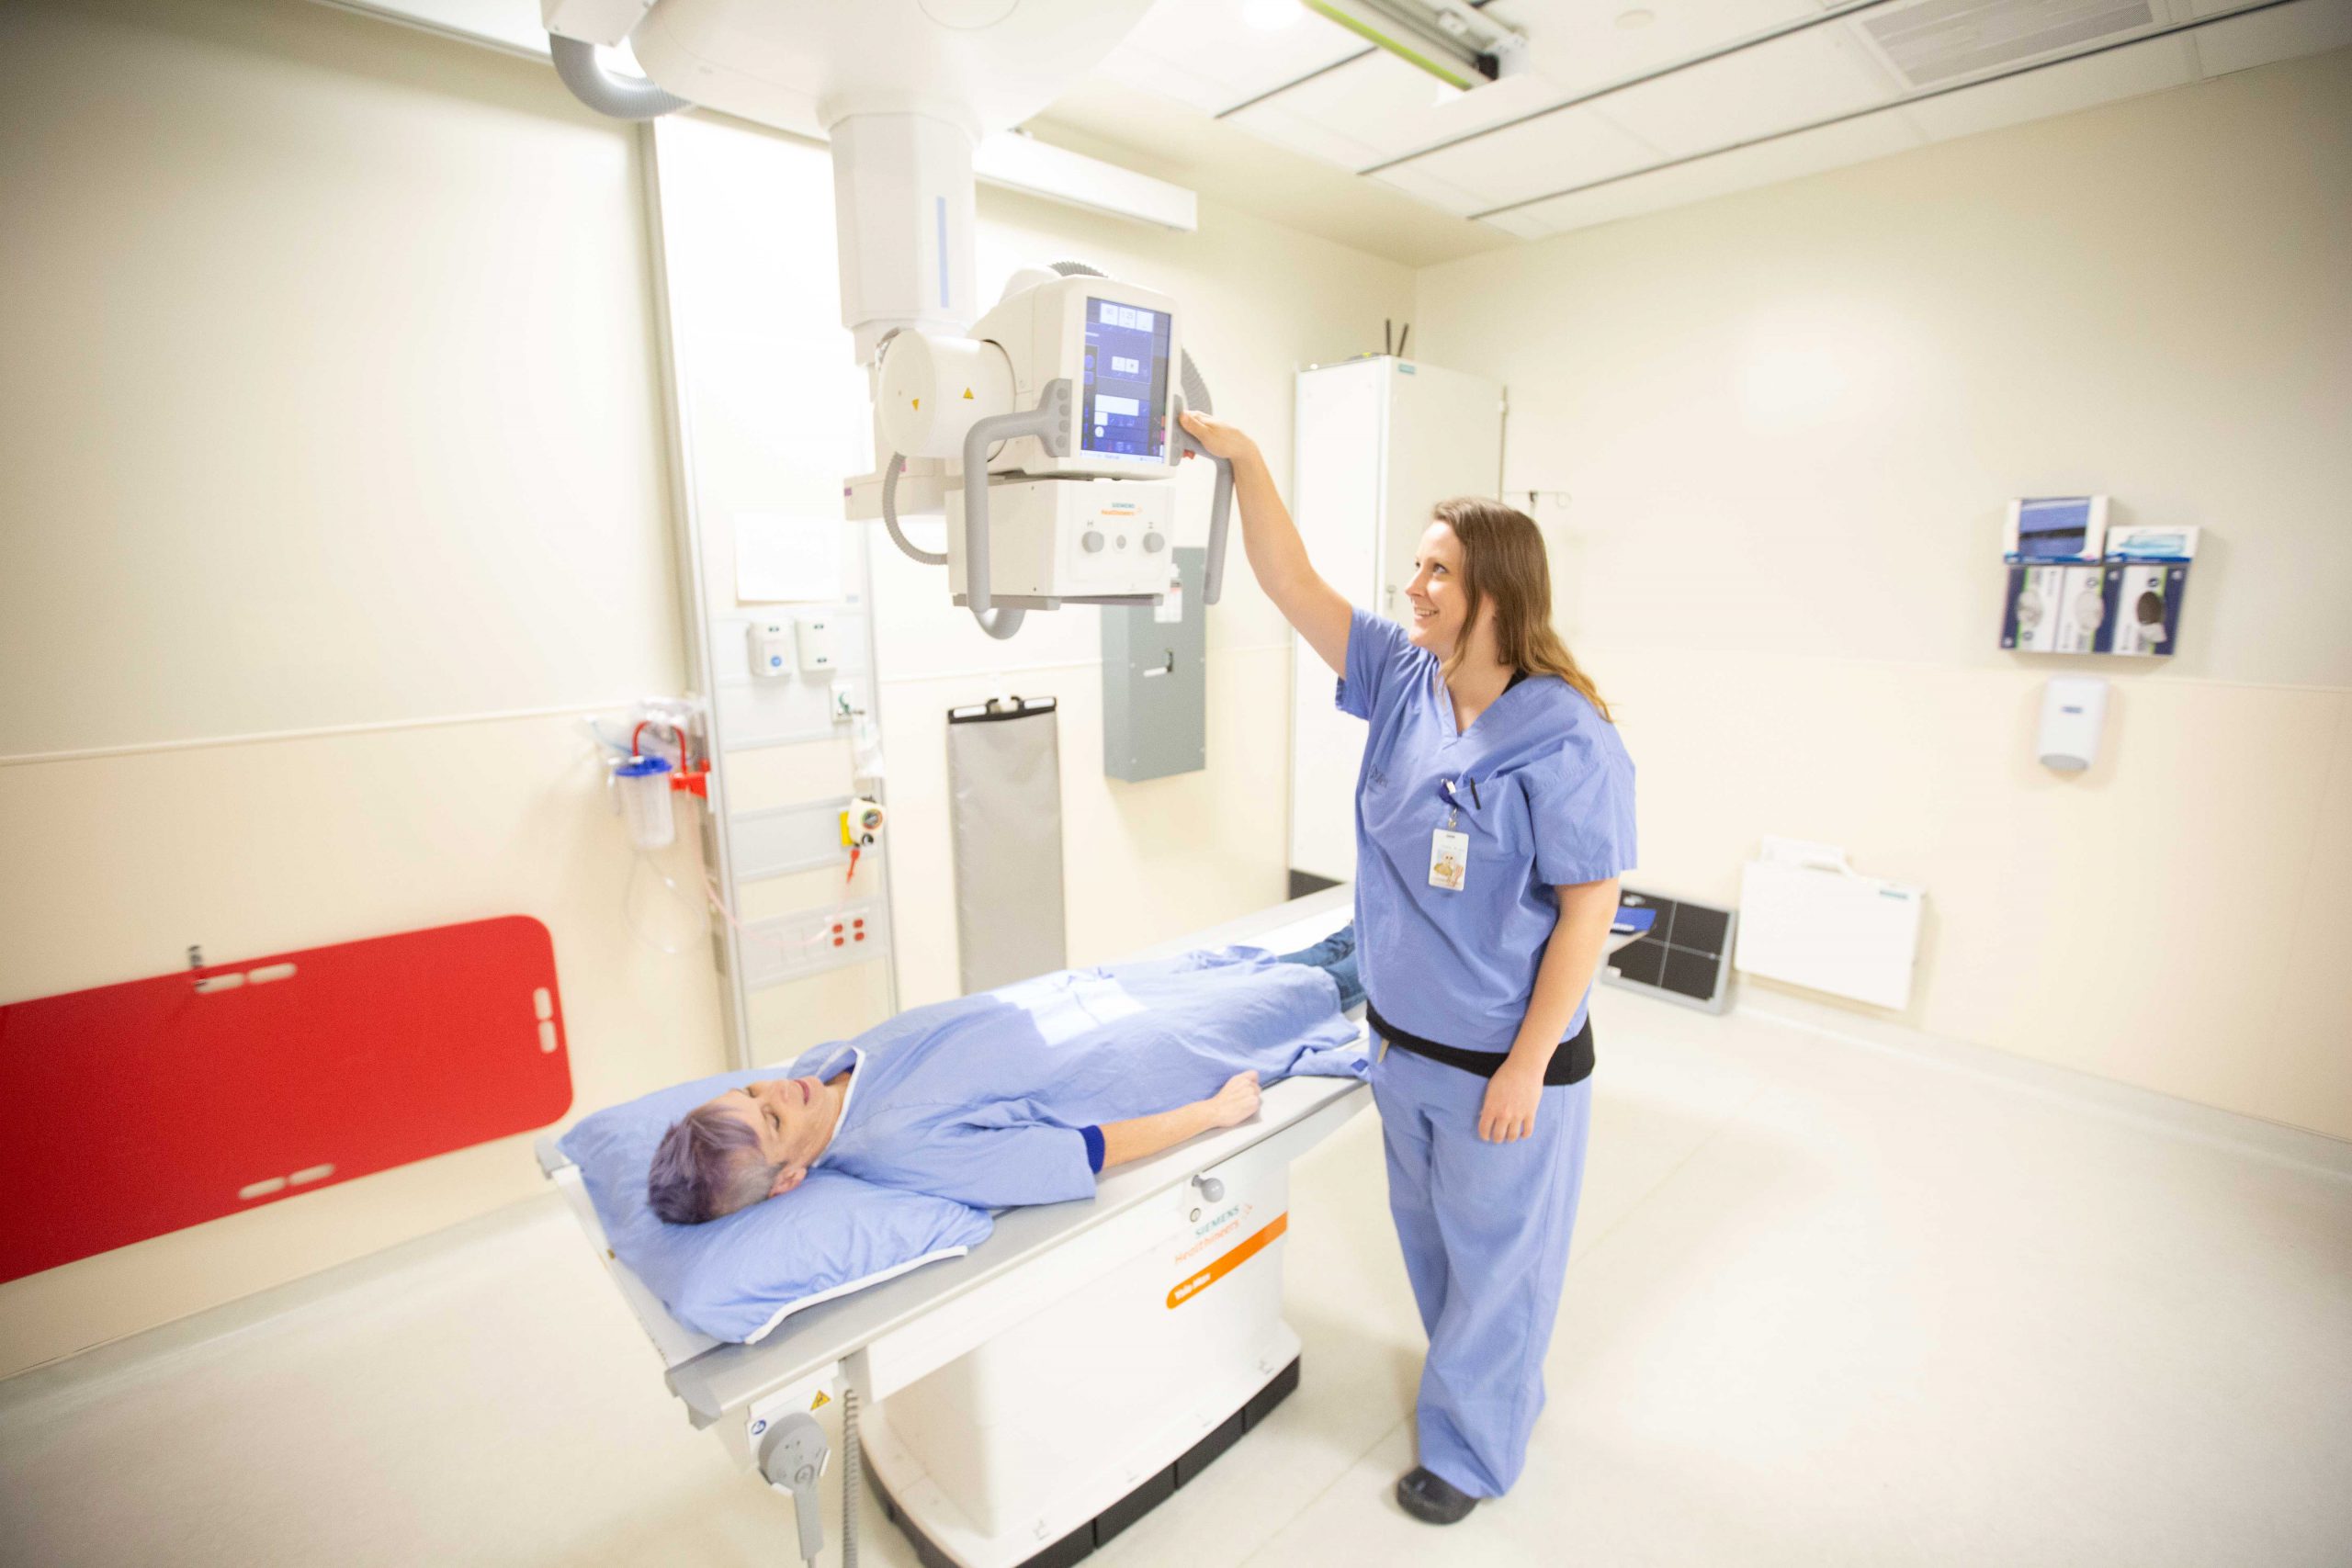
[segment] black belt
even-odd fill
[[[1472,1051],[1434,1043],[1394,1028],[1366,1001],[1367,1021],[1372,1031],[1396,1048],[1490,1079],[1508,1058],[1508,1053]],[[1594,1036],[1589,1014],[1577,1032],[1558,1044],[1547,1064],[1543,1081],[1546,1088],[1577,1083],[1590,1076],[1595,1066]]]

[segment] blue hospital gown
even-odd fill
[[[1340,1012],[1338,988],[1329,975],[1247,948],[1228,948],[1105,969],[1065,971],[990,992],[910,1010],[853,1040],[814,1047],[789,1065],[790,1075],[828,1078],[854,1064],[851,1095],[818,1168],[990,1209],[1091,1198],[1096,1181],[1081,1128],[1163,1111],[1211,1096],[1235,1073],[1255,1069],[1265,1083],[1294,1076],[1365,1076],[1366,1061],[1356,1026]]]

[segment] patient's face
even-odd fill
[[[814,1077],[765,1079],[729,1091],[707,1103],[711,1107],[753,1128],[763,1160],[783,1167],[789,1181],[777,1189],[787,1191],[821,1151],[829,1134],[831,1111],[825,1085]]]

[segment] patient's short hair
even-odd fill
[[[648,1178],[648,1203],[658,1217],[672,1224],[699,1224],[724,1216],[766,1198],[780,1168],[761,1157],[755,1131],[741,1119],[707,1104],[692,1111],[666,1132],[654,1155]]]

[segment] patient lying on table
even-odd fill
[[[1106,971],[1076,971],[907,1012],[855,1039],[808,1051],[783,1076],[733,1089],[696,1108],[667,1131],[647,1179],[650,1208],[670,1224],[699,1224],[795,1190],[816,1167],[990,1209],[1091,1197],[1097,1173],[1255,1114],[1261,1077],[1362,1073],[1356,1032],[1339,1010],[1359,1001],[1351,931],[1279,960],[1250,949],[1227,949]]]

